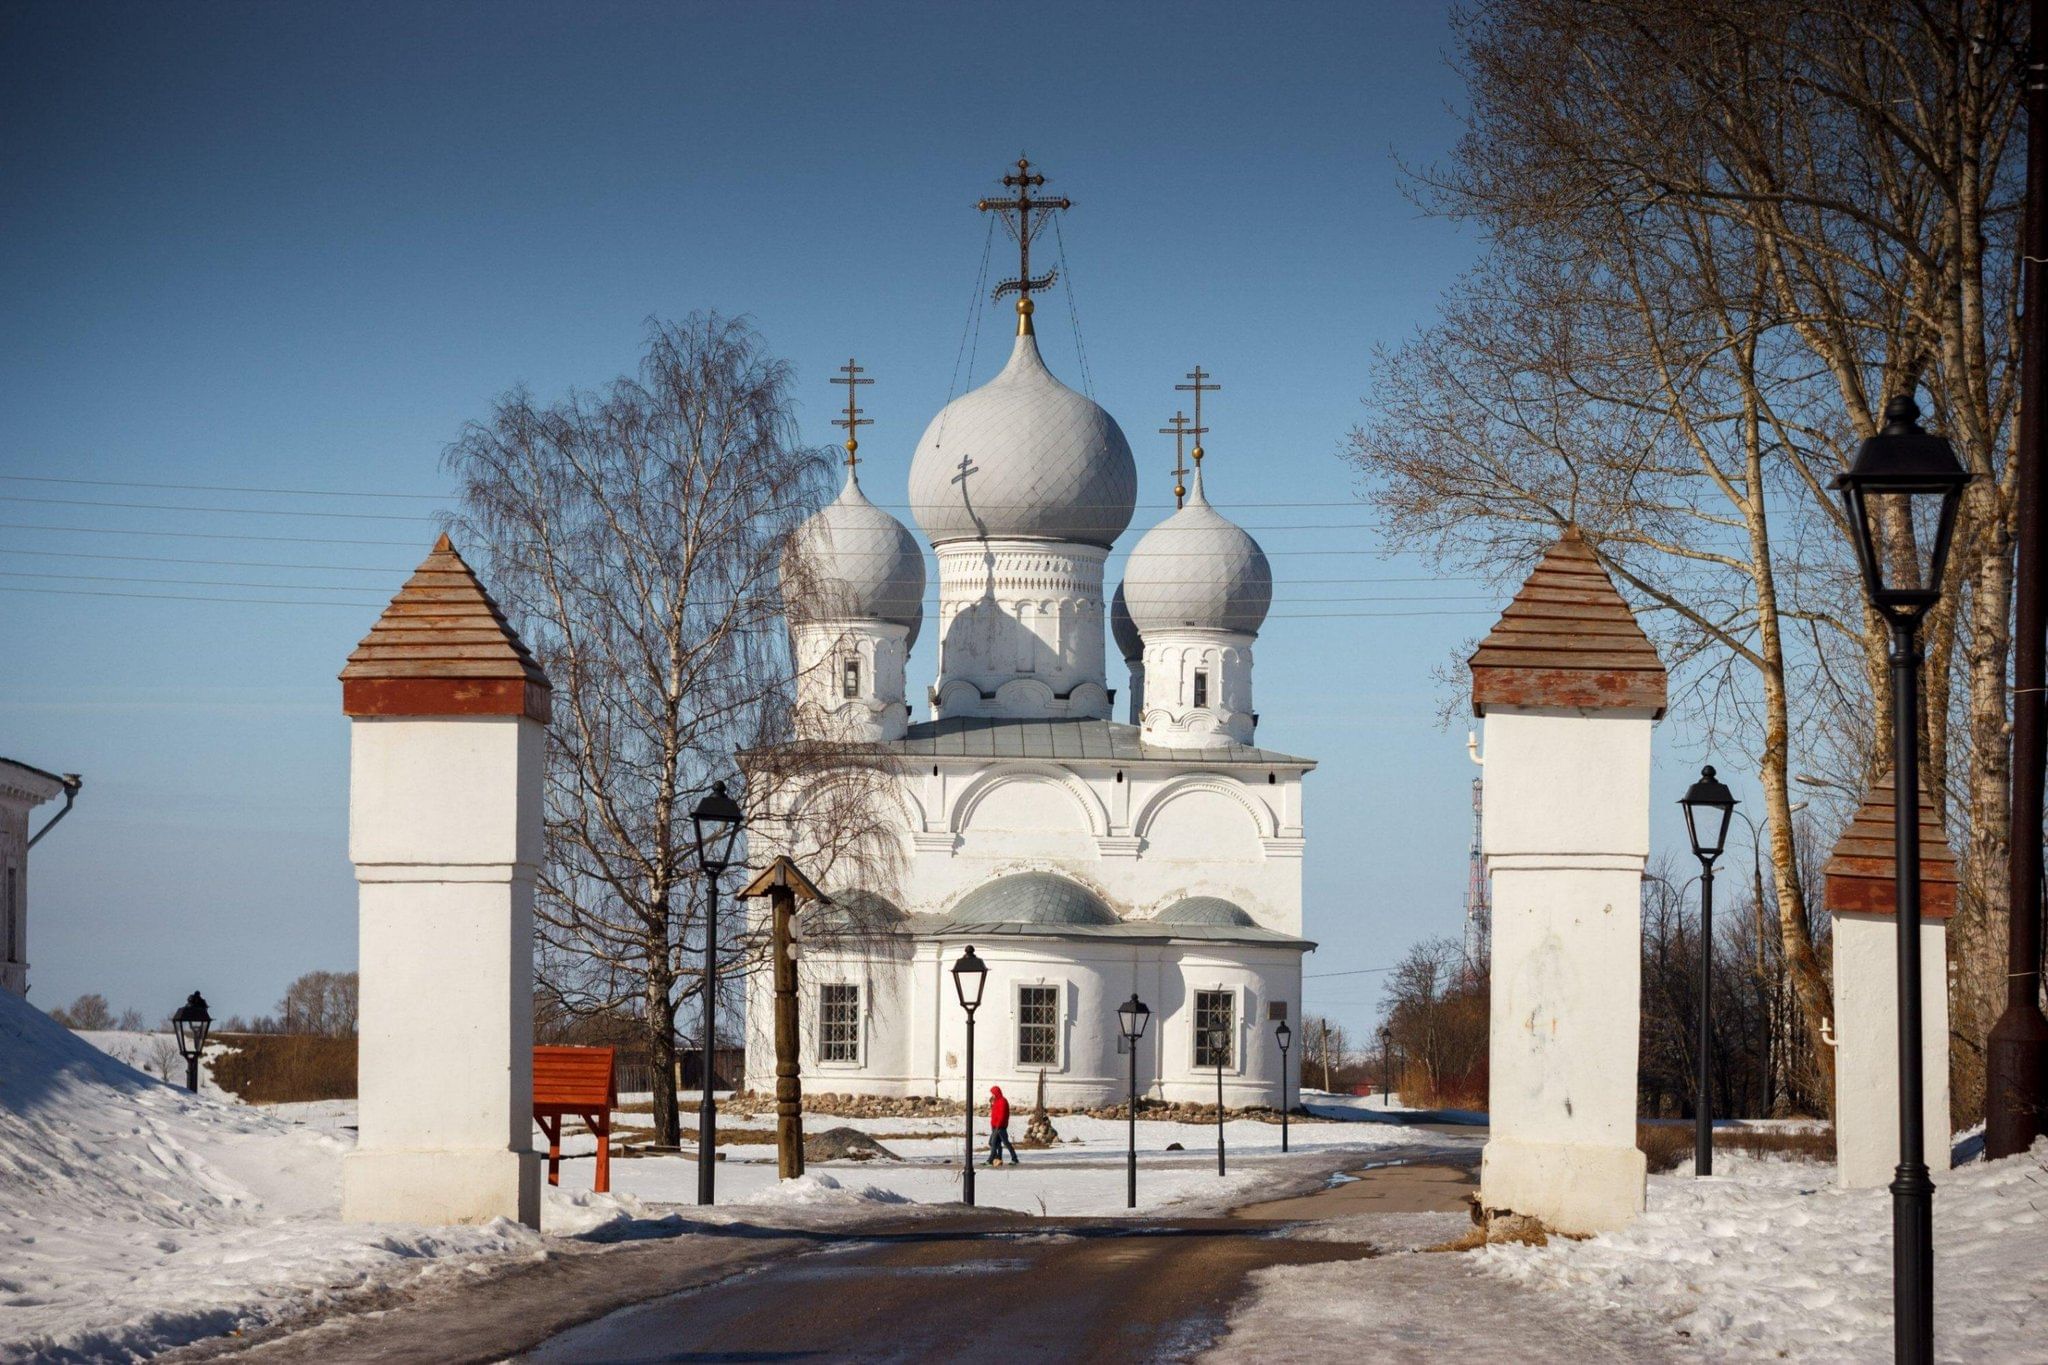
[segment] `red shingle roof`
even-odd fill
[[[1896,795],[1891,774],[1879,780],[1837,843],[1824,868],[1824,905],[1828,911],[1892,915],[1896,913],[1895,843]],[[1946,918],[1954,913],[1959,880],[1955,857],[1923,784],[1919,797],[1921,913],[1924,918]]]
[[[1647,709],[1662,717],[1666,704],[1666,672],[1654,648],[1587,543],[1573,527],[1548,550],[1470,660],[1473,713],[1480,716],[1487,706]]]
[[[475,575],[444,534],[353,653],[342,673],[344,713],[353,716],[400,716],[522,714],[545,723],[549,716],[550,682]]]

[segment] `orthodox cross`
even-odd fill
[[[853,469],[857,462],[857,426],[873,424],[873,420],[861,416],[862,409],[855,404],[857,385],[873,384],[874,379],[857,377],[864,373],[864,367],[858,366],[851,357],[846,365],[839,368],[843,377],[832,378],[830,382],[846,385],[847,389],[845,416],[833,419],[831,425],[843,427],[847,433],[845,444],[847,468]]]
[[[1016,173],[1002,177],[1002,185],[1016,190],[1015,198],[981,198],[976,206],[982,212],[997,212],[1018,246],[1020,253],[1020,268],[1018,277],[1000,282],[991,297],[998,300],[1007,293],[1015,292],[1019,295],[1020,334],[1030,333],[1031,293],[1049,287],[1057,277],[1057,268],[1035,278],[1030,274],[1031,241],[1043,228],[1052,212],[1071,208],[1071,201],[1064,197],[1033,198],[1031,190],[1044,184],[1047,177],[1032,172],[1027,158],[1019,157]]]
[[[1214,377],[1197,365],[1186,377],[1194,382],[1175,385],[1176,391],[1192,391],[1194,395],[1194,424],[1189,433],[1197,438],[1192,454],[1198,471],[1205,452],[1199,438],[1209,430],[1201,424],[1202,398],[1204,393],[1220,391],[1220,384],[1204,382]]]
[[[978,467],[973,464],[971,454],[964,454],[959,462],[957,467],[959,472],[948,481],[962,486],[963,496],[966,491],[965,485],[968,476],[973,473],[978,472]]]
[[[1184,443],[1191,422],[1184,413],[1177,411],[1167,427],[1159,429],[1159,434],[1170,434],[1176,437],[1176,464],[1173,472],[1175,479],[1174,490],[1177,508],[1183,507],[1186,490],[1185,481],[1188,471],[1185,466]]]

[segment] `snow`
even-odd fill
[[[1886,1189],[1840,1190],[1827,1164],[1717,1157],[1715,1178],[1700,1181],[1683,1172],[1651,1178],[1648,1211],[1627,1229],[1581,1242],[1555,1241],[1545,1247],[1494,1246],[1476,1254],[1483,1270],[1512,1282],[1562,1292],[1591,1307],[1620,1308],[1685,1335],[1710,1358],[1885,1359],[1892,1349],[1891,1200]],[[2048,1361],[2040,1325],[2048,1320],[2048,1138],[2024,1155],[1935,1173],[1936,1355],[1947,1360]]]
[[[681,1156],[613,1160],[614,1194],[589,1193],[591,1139],[566,1133],[563,1186],[546,1192],[543,1235],[503,1220],[479,1227],[344,1224],[338,1217],[341,1160],[355,1140],[353,1101],[250,1107],[218,1092],[202,1068],[202,1092],[194,1097],[127,1064],[157,1065],[154,1036],[128,1033],[72,1034],[17,997],[0,992],[0,1362],[134,1360],[198,1340],[316,1313],[370,1287],[402,1287],[481,1263],[538,1259],[557,1238],[616,1240],[683,1233],[705,1222],[765,1221],[819,1227],[880,1213],[907,1217],[959,1199],[960,1119],[854,1119],[806,1115],[809,1132],[843,1124],[873,1131],[903,1162],[834,1163],[793,1182],[777,1182],[772,1144],[724,1147],[717,1209],[695,1208],[696,1163]],[[1327,1161],[1332,1149],[1375,1149],[1412,1143],[1399,1127],[1374,1123],[1295,1123],[1292,1159],[1278,1155],[1278,1125],[1238,1119],[1225,1127],[1232,1169],[1227,1180],[1214,1175],[1214,1126],[1145,1121],[1139,1124],[1141,1213],[1234,1203]],[[1064,1116],[1055,1121],[1068,1142],[1001,1169],[980,1168],[980,1205],[1057,1214],[1124,1214],[1124,1125],[1120,1121]],[[724,1127],[765,1127],[773,1120],[723,1116]]]
[[[105,1054],[9,993],[0,992],[0,1361],[127,1360],[314,1306],[355,1287],[457,1256],[538,1254],[539,1235],[509,1224],[451,1230],[347,1225],[337,1221],[339,1160],[347,1148],[337,1106],[303,1106],[299,1115],[226,1104],[164,1085]]]
[[[1439,1215],[1331,1220],[1290,1233],[1315,1240],[1369,1241],[1388,1254],[1373,1260],[1260,1271],[1234,1313],[1221,1359],[1254,1359],[1283,1347],[1297,1359],[1338,1358],[1346,1341],[1381,1340],[1387,1358],[1424,1359],[1453,1349],[1464,1360],[1694,1357],[1711,1360],[1882,1361],[1892,1356],[1891,1210],[1888,1190],[1839,1190],[1830,1164],[1722,1155],[1714,1178],[1696,1181],[1686,1171],[1650,1178],[1647,1212],[1624,1230],[1585,1240],[1554,1239],[1547,1246],[1493,1245],[1468,1254],[1398,1254],[1455,1237],[1465,1219]],[[2048,1138],[2026,1155],[1936,1173],[1936,1356],[1953,1361],[2048,1362],[2048,1180]],[[1513,1350],[1491,1329],[1470,1333],[1460,1325],[1468,1315],[1481,1322],[1515,1321]],[[1410,1291],[1436,1295],[1433,1314],[1410,1302]]]

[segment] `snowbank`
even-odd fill
[[[1651,1178],[1648,1211],[1627,1229],[1581,1242],[1555,1241],[1544,1247],[1494,1246],[1475,1255],[1481,1269],[1519,1284],[1561,1292],[1596,1310],[1620,1309],[1684,1335],[1709,1357],[1881,1361],[1891,1354],[1891,1209],[1887,1190],[1839,1190],[1830,1165],[1735,1158],[1710,1181],[1676,1175]],[[2041,1325],[2048,1320],[2048,1138],[2022,1156],[1935,1173],[1937,1355],[1946,1360],[2048,1361]]]
[[[320,1122],[296,1123],[273,1112],[226,1104],[164,1085],[95,1048],[13,995],[0,991],[0,1361],[130,1360],[203,1337],[249,1327],[313,1306],[361,1284],[407,1274],[448,1255],[538,1254],[540,1237],[513,1224],[447,1229],[345,1225],[338,1222],[339,1162],[349,1143]]]

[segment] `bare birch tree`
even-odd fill
[[[827,764],[843,772],[835,800],[806,806],[805,846],[822,851],[812,876],[829,877],[833,850],[874,841],[876,769],[856,756],[816,752],[791,733],[794,674],[780,568],[791,533],[827,493],[827,459],[799,442],[791,412],[791,371],[744,321],[704,313],[651,328],[639,375],[543,405],[521,388],[501,397],[490,419],[469,425],[444,457],[463,494],[458,528],[485,552],[485,578],[555,685],[546,764],[545,862],[537,885],[538,986],[551,1005],[574,1015],[629,1009],[636,1014],[651,1068],[655,1142],[671,1147],[681,1140],[676,1088],[676,1010],[701,992],[705,895],[689,812],[715,781],[726,780],[750,815],[783,805],[779,790]],[[721,979],[756,950],[735,913],[721,917]]]
[[[1937,788],[1960,770],[1974,912],[1958,930],[1966,978],[1984,974],[1990,925],[2001,924],[2005,804],[2004,685],[2010,565],[2004,448],[2009,436],[2014,162],[2005,155],[2016,114],[2017,6],[1964,0],[1920,4],[1808,0],[1488,0],[1460,21],[1473,104],[1458,154],[1420,182],[1432,207],[1483,225],[1494,249],[1431,330],[1386,363],[1374,413],[1352,444],[1401,533],[1493,566],[1575,522],[1655,623],[1711,736],[1751,747],[1764,793],[1782,950],[1809,1031],[1829,1012],[1826,979],[1812,940],[1789,816],[1793,748],[1852,788],[1866,785],[1885,749],[1883,641],[1855,591],[1845,523],[1826,484],[1891,394],[1924,385],[1978,482],[1966,511],[1954,587],[1929,637],[1928,772]],[[1967,984],[1956,1015],[1968,1049],[1982,1044]],[[1874,722],[1849,726],[1794,697],[1825,699]],[[1962,735],[1950,735],[1948,702],[1959,662]]]

